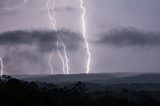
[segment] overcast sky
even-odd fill
[[[160,21],[159,23],[160,15],[160,0],[84,0],[84,5],[86,8],[86,16],[85,18],[86,22],[87,40],[88,38],[91,52],[91,73],[110,72],[160,72]],[[62,68],[62,64],[57,52],[56,47],[57,38],[55,32],[52,30],[50,21],[48,17],[48,13],[46,5],[46,0],[30,0],[23,6],[12,11],[3,8],[12,8],[22,3],[22,0],[0,0],[0,55],[4,62],[4,73],[9,74],[50,74],[50,68],[48,65],[48,58],[54,49],[54,56],[51,63],[54,65],[54,73],[59,74],[63,73]],[[67,54],[69,58],[70,73],[85,73],[86,69],[86,50],[84,46],[84,41],[81,34],[82,30],[81,13],[80,4],[79,0],[55,0],[55,6],[57,26],[67,48]]]

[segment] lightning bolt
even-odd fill
[[[51,69],[51,74],[53,74],[53,67],[51,63],[51,60],[54,55],[54,50],[53,52],[49,57],[49,63],[48,63]]]
[[[54,30],[56,29],[56,24],[55,26],[56,22],[53,17],[53,19],[52,18],[51,12],[49,6],[50,0],[47,1],[47,2],[48,16]],[[52,69],[50,71],[52,75],[53,73],[53,67],[51,63],[51,62],[54,52],[51,54],[50,54],[49,58],[49,62],[48,63],[50,68]],[[53,16],[56,14],[54,12]],[[63,60],[62,59],[62,61],[63,61]]]
[[[21,7],[26,4],[27,4],[28,0],[21,0],[24,1],[20,4],[16,6],[11,8],[12,7],[0,7],[2,9],[12,11],[17,9]]]
[[[1,57],[0,58],[0,63],[1,67],[0,74],[2,77],[3,73],[3,61]]]
[[[58,54],[61,60],[62,60],[63,68],[63,73],[66,74],[65,68],[64,65],[65,67],[65,62],[59,50],[59,42],[57,42],[57,48]]]
[[[86,37],[86,24],[85,20],[86,10],[84,6],[83,0],[80,0],[80,7],[83,12],[81,18],[82,22],[83,32],[82,32],[85,43],[88,57],[87,61],[86,70],[87,75],[90,71],[91,55],[88,41]]]
[[[56,25],[55,13],[54,9],[55,10],[54,4],[54,0],[49,0],[47,2],[48,16],[51,22],[53,29],[54,30],[56,31],[57,36],[61,43],[63,47],[65,59],[64,59],[59,50],[59,46],[58,48],[59,44],[58,42],[57,45],[57,50],[60,58],[61,58],[63,66],[63,73],[66,74],[64,73],[69,74],[69,68],[68,61],[69,63],[66,50],[66,47],[63,41],[58,33]],[[53,14],[51,14],[51,11],[49,7],[49,3],[52,1],[52,6]],[[49,66],[52,67],[50,61],[51,63],[52,56],[50,56],[49,62]],[[52,68],[51,69],[52,71]]]
[[[63,41],[58,33],[56,25],[55,13],[54,9],[55,11],[54,7],[55,9],[54,4],[54,0],[47,0],[47,6],[48,12],[48,16],[54,30],[55,30],[59,40],[60,40],[61,43],[63,47],[64,55],[65,59],[64,59],[59,50],[59,43],[57,43],[57,50],[60,58],[61,58],[63,66],[63,73],[65,74],[69,74],[69,61],[67,56],[66,47]],[[12,8],[8,7],[0,7],[2,9],[8,10],[12,11],[17,9],[21,7],[26,4],[27,4],[28,0],[21,0],[24,2]],[[53,52],[49,57],[49,65],[51,69],[51,74],[53,74],[53,67],[51,63],[52,58],[54,54]],[[53,4],[52,5],[53,15],[49,7],[49,3],[52,1]],[[3,62],[1,58],[0,59],[2,68],[1,70],[1,74],[3,74]]]

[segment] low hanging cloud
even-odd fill
[[[57,32],[53,31],[43,30],[26,31],[26,30],[13,31],[5,32],[0,34],[0,48],[1,56],[5,65],[4,69],[6,74],[37,74],[41,73],[42,74],[46,74],[50,73],[50,68],[48,65],[48,60],[49,56],[53,51],[53,49],[55,49],[54,52],[56,56],[57,47],[57,43],[59,40],[57,36],[57,34],[58,33],[66,46],[67,54],[70,50],[70,52],[73,52],[79,49],[83,48],[83,46],[81,45],[84,41],[81,35],[77,33],[73,32],[69,30],[62,29]],[[59,49],[61,50],[62,49],[63,50],[60,45]],[[59,64],[58,62],[57,60],[57,64]],[[52,58],[55,59],[57,58]]]
[[[61,37],[66,46],[67,49],[75,49],[79,47],[80,47],[82,40],[81,36],[77,33],[67,30],[61,30],[56,33],[55,31],[42,31],[38,30],[32,31],[25,31],[19,30],[21,31],[11,31],[3,33],[0,34],[0,45],[3,46],[15,46],[24,45],[35,46],[40,50],[44,52],[49,52],[53,50],[54,47],[56,50],[56,44],[59,40],[57,34],[58,33]]]
[[[57,6],[54,8],[54,11],[53,10],[51,7],[50,9],[51,13],[52,13],[55,11],[60,12],[74,12],[78,10],[75,8],[75,7],[67,5],[68,6],[58,7]],[[41,13],[48,13],[48,10],[46,9],[42,10],[41,9]]]
[[[111,30],[111,31],[107,33],[103,33],[102,36],[97,42],[101,44],[105,44],[115,46],[136,46],[140,47],[149,46],[160,46],[160,33],[148,32],[138,30],[134,28],[122,28],[118,30]]]

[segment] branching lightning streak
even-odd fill
[[[3,61],[1,57],[0,58],[1,70],[0,74],[2,77],[3,73]]]
[[[49,7],[49,4],[51,0],[48,0],[47,3],[48,15],[49,18],[51,23],[54,30],[56,30],[56,20],[54,19],[55,13],[56,12],[53,12],[53,16],[52,17],[51,11]],[[52,18],[53,18],[53,19],[52,20]]]
[[[49,4],[51,0],[48,0],[47,2],[48,16],[51,22],[53,29],[55,30],[59,40],[60,40],[61,43],[63,47],[65,58],[66,59],[64,59],[59,50],[59,46],[58,48],[59,44],[57,44],[57,50],[60,58],[61,58],[63,66],[63,73],[65,74],[69,74],[69,70],[68,59],[66,49],[66,47],[63,41],[58,33],[56,25],[55,13],[54,9],[55,10],[54,4],[54,0],[52,0],[53,4],[52,6],[53,14],[52,16],[51,11],[49,7]],[[52,57],[51,55],[49,61],[49,66],[51,66],[50,62],[52,61],[50,61]],[[52,72],[53,70],[52,69],[54,68],[51,68]]]
[[[26,4],[27,4],[28,0],[21,0],[24,2],[16,6],[11,8],[12,7],[0,7],[2,9],[12,11],[17,9],[21,7]]]
[[[62,60],[63,68],[63,73],[66,74],[64,64],[65,66],[65,62],[59,50],[59,42],[57,42],[57,48],[58,54],[61,60]]]
[[[83,35],[83,36],[85,43],[87,51],[87,54],[88,56],[86,68],[87,68],[86,73],[88,74],[90,72],[90,68],[91,56],[89,45],[88,41],[86,37],[86,27],[85,23],[86,25],[85,20],[86,10],[84,6],[83,0],[80,0],[80,7],[83,12],[82,15],[81,19],[82,19]]]
[[[50,8],[49,8],[49,2],[50,2],[50,0],[47,1],[48,17],[49,17],[50,21],[51,22],[53,29],[56,29],[55,23],[56,24],[56,21],[52,19],[52,15],[51,15]],[[49,63],[48,62],[49,66],[51,68],[51,71],[50,70],[51,74],[53,74],[53,67],[51,63],[51,60],[53,56],[53,53],[49,56]],[[54,14],[53,14],[54,15]],[[54,51],[53,52],[54,52]]]
[[[51,74],[53,74],[53,67],[51,63],[51,60],[54,54],[54,50],[53,52],[49,57],[49,63],[48,63],[51,69]]]

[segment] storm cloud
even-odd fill
[[[38,49],[44,52],[48,52],[53,50],[53,48],[56,48],[56,44],[59,40],[57,36],[57,34],[58,33],[61,37],[63,41],[66,45],[67,49],[74,49],[78,48],[81,44],[82,40],[83,40],[79,34],[68,30],[61,30],[57,32],[57,33],[55,31],[50,31],[46,30],[40,31],[41,30],[27,31],[20,30],[18,31],[13,31],[5,32],[0,34],[0,45],[3,46],[11,46],[24,45],[28,45],[33,46],[33,45],[37,46]]]
[[[48,59],[50,54],[54,51],[54,53],[53,64],[58,64],[55,66],[61,66],[61,62],[58,57],[57,52],[57,42],[60,41],[57,36],[57,33],[59,34],[63,41],[66,46],[67,54],[74,53],[72,54],[76,53],[84,47],[80,44],[83,44],[83,40],[80,34],[75,32],[70,31],[70,30],[63,29],[56,32],[55,31],[45,30],[35,30],[29,31],[25,30],[11,31],[5,32],[0,34],[0,49],[1,47],[0,53],[5,65],[4,69],[6,74],[40,74],[38,73],[46,74],[50,73],[50,69],[48,65]],[[54,70],[59,73],[62,71],[58,72],[61,69],[57,68]],[[60,45],[59,50],[63,50]]]
[[[138,30],[135,28],[119,28],[121,29],[116,29],[112,30],[107,33],[103,33],[102,36],[98,42],[99,43],[104,44],[108,44],[114,46],[136,46],[140,47],[149,46],[160,46],[160,33],[149,32],[140,30]]]
[[[74,7],[72,6],[67,6],[69,5],[62,7],[55,7],[54,10],[51,8],[50,9],[50,10],[53,14],[54,11],[62,12],[73,12],[78,10]],[[42,13],[48,13],[48,11],[49,10],[45,9],[40,12]]]

